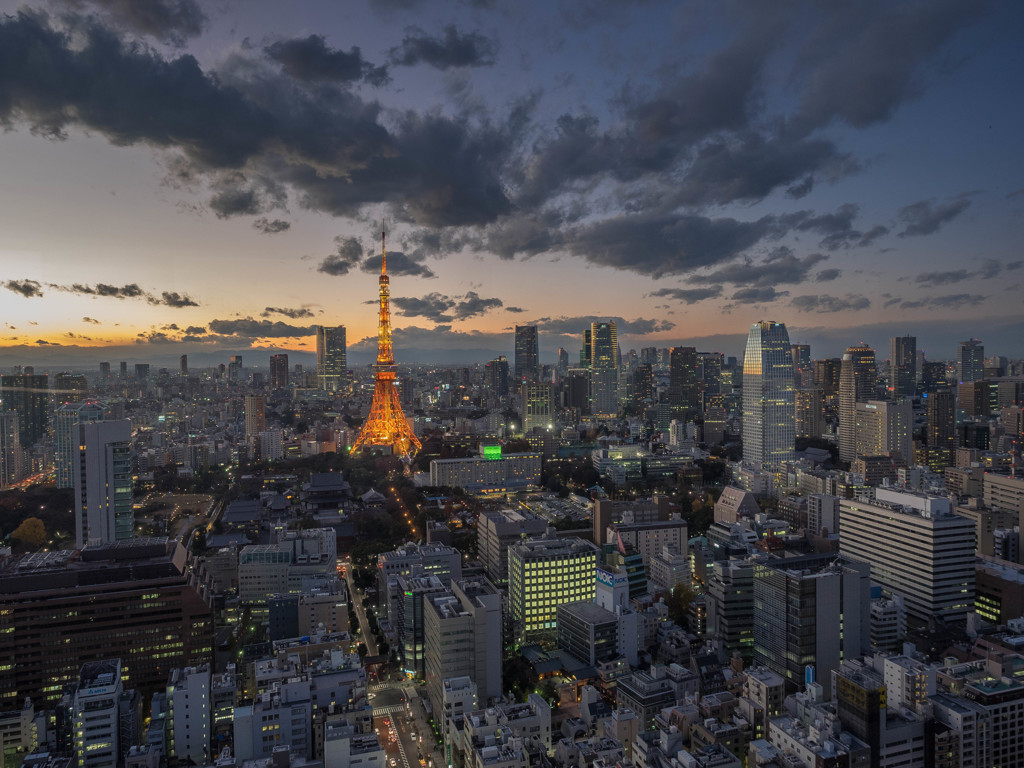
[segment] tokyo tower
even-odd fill
[[[389,446],[393,454],[409,461],[422,446],[406,420],[400,402],[395,382],[396,366],[394,361],[389,304],[389,278],[386,271],[386,257],[385,234],[382,230],[382,270],[379,280],[379,310],[378,353],[375,367],[375,388],[369,415],[351,451],[355,452],[364,445],[379,446]]]

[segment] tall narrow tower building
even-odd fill
[[[762,321],[752,325],[748,335],[743,367],[743,462],[765,470],[777,471],[784,462],[793,461],[795,446],[795,394],[793,360],[788,333],[785,324],[772,321]]]

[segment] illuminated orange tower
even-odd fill
[[[394,361],[389,302],[389,278],[386,272],[386,255],[385,234],[382,230],[382,271],[379,280],[379,310],[378,353],[375,368],[375,388],[369,415],[351,450],[355,451],[364,445],[389,446],[393,454],[407,460],[411,459],[420,448],[421,444],[406,421],[400,402],[395,382],[396,366]]]

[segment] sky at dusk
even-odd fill
[[[929,358],[951,358],[958,340],[978,336],[990,354],[1024,357],[1024,45],[1024,3],[868,0],[851,3],[747,0],[519,2],[496,0],[54,0],[26,3],[0,1],[0,291],[3,309],[0,366],[224,356],[249,349],[254,363],[276,350],[311,351],[313,325],[346,325],[352,363],[368,362],[374,353],[381,219],[386,225],[398,362],[469,361],[512,352],[513,325],[538,324],[544,362],[562,345],[575,357],[591,320],[616,319],[622,349],[682,344],[739,355],[749,324],[764,318],[787,323],[792,341],[811,343],[813,357],[834,356],[863,339],[887,356],[889,336],[915,333]]]

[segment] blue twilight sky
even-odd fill
[[[774,318],[821,358],[864,339],[886,354],[888,336],[912,333],[932,359],[951,357],[959,338],[980,337],[989,353],[1024,356],[1023,150],[1024,7],[1021,3],[869,0],[855,3],[744,0],[527,2],[391,0],[278,2],[258,0],[52,0],[29,3],[0,1],[0,275],[4,312],[0,364],[90,364],[102,359],[219,359],[231,351],[310,350],[313,324],[344,324],[355,363],[373,357],[380,220],[387,223],[397,357],[405,361],[472,361],[511,351],[514,324],[538,324],[545,361],[562,345],[576,355],[580,331],[594,319],[616,319],[623,349],[685,344],[737,354],[751,322]]]

